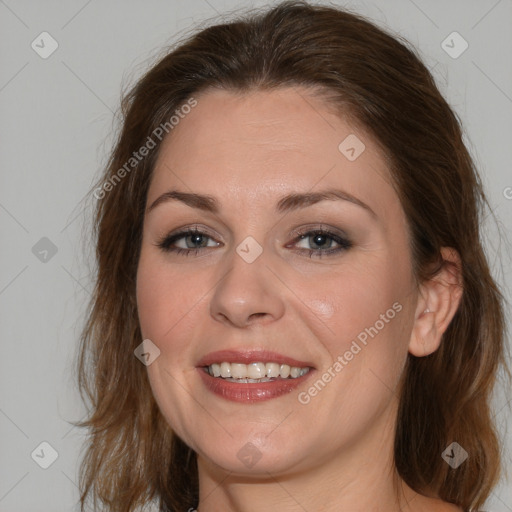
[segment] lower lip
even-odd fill
[[[313,369],[301,377],[284,379],[278,379],[274,381],[255,383],[241,383],[231,382],[219,377],[213,377],[202,368],[197,368],[205,386],[213,393],[225,399],[236,402],[249,403],[273,399],[289,393],[295,389],[307,379],[313,373]]]

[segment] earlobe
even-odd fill
[[[435,318],[435,312],[425,311],[416,318],[413,328],[409,345],[409,352],[416,357],[423,357],[429,355],[437,350],[439,347],[441,336],[437,333]]]
[[[409,352],[416,357],[423,357],[431,354],[439,348],[443,334],[452,320],[460,304],[463,291],[460,255],[452,248],[441,248],[443,263],[441,270],[429,280],[421,284],[420,296],[415,313],[415,319],[409,344]]]

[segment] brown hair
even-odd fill
[[[482,505],[499,479],[501,465],[497,431],[491,417],[490,401],[500,364],[510,376],[505,358],[503,300],[487,264],[481,242],[480,221],[487,202],[473,162],[463,142],[460,121],[439,92],[429,71],[405,39],[389,34],[357,14],[342,9],[297,2],[284,2],[262,13],[249,13],[234,21],[205,28],[171,50],[139,80],[122,101],[123,125],[105,171],[94,188],[101,191],[94,218],[97,266],[97,279],[81,341],[77,369],[81,396],[90,400],[91,408],[88,420],[76,424],[90,429],[88,446],[80,467],[80,486],[82,511],[89,494],[108,506],[108,511],[128,512],[156,498],[162,510],[181,511],[198,505],[198,482],[196,456],[170,429],[153,398],[145,367],[133,354],[142,340],[135,298],[135,285],[147,191],[161,142],[128,171],[126,163],[156,132],[190,98],[213,87],[238,93],[282,87],[302,86],[329,93],[330,104],[344,115],[362,124],[385,151],[391,175],[409,224],[412,257],[418,282],[432,277],[441,266],[440,247],[447,246],[460,252],[464,295],[438,350],[425,358],[408,355],[402,386],[394,452],[397,470],[406,483],[417,492],[457,504],[465,510]],[[452,441],[458,442],[470,455],[457,469],[452,469],[440,455]]]

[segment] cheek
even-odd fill
[[[307,303],[311,310],[330,328],[331,332],[337,340],[350,339],[355,337],[366,328],[372,326],[380,320],[380,316],[392,307],[395,302],[401,302],[406,294],[407,287],[404,282],[405,277],[401,277],[388,265],[379,264],[374,266],[368,265],[364,268],[351,268],[338,274],[326,276],[321,287],[323,291],[323,301],[318,297],[313,298]],[[394,316],[394,309],[388,316]],[[382,327],[380,321],[378,326]]]
[[[137,275],[137,301],[139,320],[142,333],[144,339],[148,338],[158,346],[164,359],[168,357],[183,353],[182,346],[185,337],[179,335],[187,328],[187,323],[191,312],[196,305],[198,299],[193,292],[195,286],[187,276],[187,283],[183,283],[178,272],[151,255],[147,255],[143,252],[140,259]],[[178,361],[173,357],[174,364]]]
[[[410,309],[408,303],[408,287],[407,266],[399,272],[391,260],[386,262],[348,270],[335,277],[322,281],[326,299],[322,301],[315,297],[307,303],[320,321],[314,321],[319,326],[315,334],[326,349],[318,377],[328,382],[325,389],[320,385],[313,389],[315,382],[305,391],[312,401],[317,409],[317,417],[321,417],[320,409],[328,410],[334,430],[341,428],[356,435],[357,430],[370,423],[384,411],[395,394],[391,391],[399,384],[407,354]]]
[[[190,367],[188,353],[191,324],[190,313],[199,298],[192,295],[189,277],[186,283],[180,281],[180,274],[161,262],[153,255],[146,253],[142,250],[137,275],[137,303],[139,320],[143,339],[149,339],[160,349],[160,354],[154,362],[147,367],[149,383],[154,397],[167,422],[176,433],[190,445],[195,446],[189,434],[186,419],[198,413],[188,399],[189,394],[182,391],[188,386],[184,376],[195,369]]]
[[[314,299],[309,302],[309,306],[314,313],[320,318],[325,321],[329,321],[334,314],[336,310],[336,305],[337,301],[332,299]]]
[[[165,324],[164,319],[166,310],[172,311],[171,304],[167,304],[169,299],[165,293],[165,288],[163,287],[162,272],[149,257],[145,256],[144,251],[142,251],[137,272],[137,304],[140,324],[143,337],[151,339],[153,341],[159,339],[164,331]]]
[[[385,258],[381,253],[378,257],[365,259],[365,265],[349,266],[335,275],[326,276],[316,283],[323,291],[323,300],[318,296],[311,297],[307,304],[318,320],[315,334],[326,350],[321,371],[336,374],[335,383],[331,390],[334,394],[343,394],[347,401],[344,405],[357,411],[364,402],[368,411],[380,407],[379,401],[386,401],[390,390],[397,386],[405,361],[410,332],[409,318],[410,314],[409,302],[411,281],[407,265],[390,256]]]

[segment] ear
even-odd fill
[[[454,248],[442,247],[441,252],[443,265],[440,271],[431,279],[420,285],[420,295],[417,305],[414,323],[409,344],[409,351],[413,356],[421,357],[431,354],[439,348],[442,336],[448,327],[459,306],[463,291],[460,255]]]

